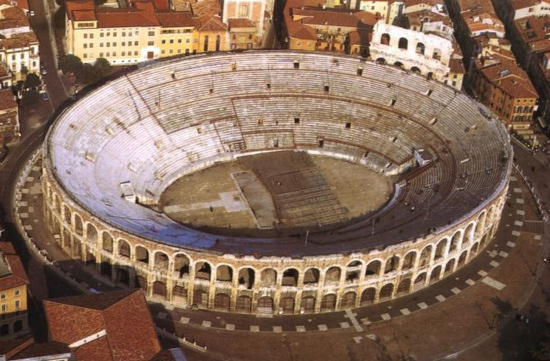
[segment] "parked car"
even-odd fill
[[[46,68],[42,66],[41,69],[41,73],[42,75],[46,75],[47,74],[47,70]]]
[[[49,96],[47,92],[43,92],[42,94],[41,92],[41,97],[43,101],[47,101],[49,100]]]

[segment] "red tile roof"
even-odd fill
[[[256,24],[251,20],[246,18],[231,18],[233,19],[228,19],[228,23],[230,28],[256,28]]]
[[[44,307],[48,322],[51,340],[61,342],[69,345],[86,337],[104,330],[107,334],[76,348],[75,352],[78,360],[150,360],[161,350],[150,314],[147,308],[145,298],[141,289],[133,291],[116,291],[100,294],[70,297],[44,301]]]
[[[5,276],[0,278],[0,290],[5,290],[26,285],[29,283],[26,273],[19,257],[16,253],[11,243],[2,241],[0,244],[0,252],[8,266],[11,274]],[[0,92],[0,109],[6,110],[9,109],[17,108],[17,104],[10,89],[2,89]]]
[[[179,12],[167,11],[165,12],[157,12],[156,15],[162,27],[195,27],[195,20],[190,12]]]

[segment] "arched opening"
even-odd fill
[[[82,236],[83,234],[83,225],[81,217],[77,214],[75,214],[75,230],[76,234]]]
[[[341,272],[339,268],[337,267],[331,267],[326,271],[325,280],[325,285],[332,284],[338,284],[340,280],[340,276]]]
[[[384,272],[384,274],[388,274],[389,273],[397,270],[399,265],[399,257],[394,255],[386,261]]]
[[[136,254],[136,260],[141,263],[146,264],[148,264],[149,260],[149,252],[145,247],[137,245],[135,250]]]
[[[277,276],[277,272],[273,269],[264,269],[261,274],[261,277],[260,282],[262,287],[270,287],[275,285],[276,284]]]
[[[299,274],[297,270],[293,268],[289,269],[284,270],[283,275],[282,284],[283,286],[296,287],[297,285]]]
[[[230,296],[224,293],[219,293],[215,295],[214,302],[214,308],[218,310],[229,311],[230,309]]]
[[[252,299],[248,296],[242,295],[237,298],[236,303],[236,311],[239,312],[246,313],[250,313],[252,309]]]
[[[398,46],[399,49],[407,50],[408,48],[408,39],[407,39],[403,37],[399,39]]]
[[[385,285],[381,288],[379,296],[379,300],[380,302],[388,300],[392,298],[393,291],[394,289],[394,285],[391,283]]]
[[[455,259],[452,259],[448,261],[445,267],[444,274],[446,275],[452,273],[454,268],[455,263]]]
[[[346,280],[347,282],[351,282],[358,281],[360,277],[361,272],[362,262],[360,261],[352,261],[347,265],[346,272]]]
[[[435,48],[433,53],[432,58],[436,60],[441,60],[441,56],[442,52],[441,49],[437,48]]]
[[[174,269],[176,273],[177,273],[179,278],[183,278],[188,276],[190,271],[190,259],[184,254],[180,253],[175,255],[174,260]]]
[[[477,239],[481,238],[485,224],[486,215],[487,214],[483,213],[478,217],[475,231],[475,239]]]
[[[430,263],[432,251],[432,247],[431,245],[427,245],[422,251],[421,253],[419,265],[421,269],[422,268],[428,266]]]
[[[381,35],[380,43],[383,45],[390,45],[391,38],[389,34],[387,33],[385,33]]]
[[[105,276],[110,279],[112,275],[112,266],[108,257],[102,256],[101,259],[100,270],[100,274],[103,276]],[[93,260],[93,263],[95,263],[95,260]],[[91,258],[90,261],[92,261]]]
[[[403,63],[402,63],[398,61],[395,61],[393,65],[398,68],[401,69],[405,68],[404,67]]]
[[[129,286],[130,284],[130,276],[128,270],[124,268],[116,268],[116,277],[117,283],[127,285],[125,286]]]
[[[63,208],[64,212],[64,219],[67,225],[71,225],[72,223],[71,217],[72,215],[70,210],[65,204]]]
[[[435,259],[438,260],[444,257],[447,244],[447,240],[445,237],[444,239],[440,240],[438,244],[437,245],[435,255]]]
[[[470,256],[472,257],[476,254],[478,250],[478,246],[479,244],[477,242],[473,244],[470,251]]]
[[[411,284],[411,279],[409,278],[407,278],[400,281],[398,286],[397,289],[396,293],[400,295],[405,294],[410,292]]]
[[[361,301],[360,301],[362,306],[369,305],[373,303],[374,303],[375,298],[376,294],[376,289],[373,287],[369,288],[368,288],[363,291],[361,297]]]
[[[468,252],[467,250],[463,252],[462,253],[459,258],[458,263],[458,267],[460,267],[465,264],[467,258]]]
[[[153,296],[158,297],[164,299],[166,298],[166,284],[160,281],[155,281],[153,284]]]
[[[318,269],[314,268],[310,268],[309,270],[308,268],[304,274],[304,284],[310,285],[314,285],[318,284],[319,280],[319,277],[320,273]]]
[[[202,290],[198,289],[196,289],[193,293],[193,304],[199,307],[207,308],[208,306],[208,293]]]
[[[205,262],[197,262],[196,267],[195,279],[210,280],[211,278],[211,267],[209,263]]]
[[[282,297],[280,303],[280,307],[283,314],[292,314],[294,313],[295,301],[293,297]]]
[[[441,266],[436,266],[432,271],[430,275],[430,278],[429,283],[431,284],[436,282],[440,279],[441,273]]]
[[[108,251],[106,252],[112,253],[113,251],[113,239],[109,232],[103,232],[102,235],[102,246],[103,250]]]
[[[2,324],[4,325],[0,326],[0,336],[5,336],[9,334],[9,325],[7,324]]]
[[[221,265],[217,267],[216,275],[216,279],[217,281],[226,282],[231,282],[233,278],[233,270],[230,266],[226,265]]]
[[[244,268],[239,270],[238,281],[239,285],[243,285],[244,286],[248,289],[252,289],[254,285],[255,273],[255,271],[251,268]]]
[[[187,291],[185,287],[181,285],[175,285],[172,292],[173,300],[177,302],[185,302],[187,299]]]
[[[480,248],[484,248],[486,246],[487,240],[489,236],[486,233],[482,238],[480,242]]]
[[[341,303],[341,307],[342,309],[349,308],[353,308],[355,307],[356,297],[357,296],[355,292],[350,291],[348,292],[347,292],[343,295]]]
[[[86,239],[87,237],[87,242],[91,244],[97,244],[98,237],[98,233],[97,230],[93,224],[89,223],[88,223],[86,228],[87,234]]]
[[[120,257],[126,258],[130,258],[131,256],[131,249],[129,244],[126,240],[122,239],[119,239],[118,242],[118,252]]]
[[[414,283],[414,289],[416,290],[425,286],[427,275],[427,273],[426,272],[422,272],[415,278]]]
[[[274,309],[274,302],[272,298],[267,296],[265,296],[258,299],[258,307],[257,309],[258,313],[263,313],[272,314]]]
[[[450,253],[456,251],[458,248],[460,243],[461,233],[458,231],[454,233],[451,240],[450,249],[449,248]]]
[[[169,258],[167,254],[161,251],[158,251],[154,253],[154,266],[155,270],[160,272],[162,273],[166,273],[168,272],[169,262]]]
[[[415,50],[417,54],[424,55],[425,51],[425,45],[423,43],[419,42],[418,42]]]
[[[385,58],[377,58],[375,62],[377,63],[375,64],[384,65],[386,64],[386,62]]]
[[[304,313],[313,313],[315,309],[315,297],[311,296],[304,296],[306,297],[302,297],[300,306],[301,310],[303,310]]]
[[[427,79],[429,80],[433,79],[433,72],[428,72],[427,75]]]
[[[326,294],[328,295],[323,296],[321,301],[320,310],[322,312],[334,311],[336,307],[336,295],[334,294]]]
[[[367,266],[365,275],[368,277],[369,276],[377,276],[380,274],[381,266],[381,262],[378,260],[373,260],[375,261],[371,261]]]
[[[464,234],[463,239],[463,248],[466,244],[467,245],[474,241],[474,224],[472,223],[470,223],[467,227]]]
[[[411,66],[411,70],[410,68],[411,72],[412,72],[416,74],[421,74],[421,70],[418,67],[414,66],[412,68]]]
[[[404,271],[412,269],[414,266],[416,258],[416,253],[415,251],[411,251],[407,253],[403,260],[402,270]]]
[[[136,278],[137,283],[138,287],[144,291],[147,295],[147,287],[148,289],[147,279],[144,277],[140,275],[139,274]]]

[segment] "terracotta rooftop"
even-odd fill
[[[10,289],[28,284],[29,282],[23,266],[19,257],[15,252],[12,244],[8,242],[2,241],[0,244],[0,253],[5,263],[9,268],[10,274],[0,277],[0,291]],[[0,92],[0,109],[7,109],[18,108],[10,89],[2,89]]]
[[[44,307],[48,323],[51,340],[70,345],[92,335],[101,334],[92,340],[79,346],[73,347],[77,360],[150,360],[161,351],[159,343],[149,311],[142,290],[136,290],[130,291],[124,290],[99,294],[68,297],[44,301]]]
[[[450,59],[449,63],[450,71],[450,72],[458,74],[465,74],[466,72],[463,64],[462,59]]]
[[[4,39],[0,39],[0,48],[5,49],[18,49],[38,44],[38,40],[34,32],[29,32],[23,33],[14,34],[9,38]]]
[[[445,4],[443,0],[405,0],[405,6],[408,7],[424,4],[432,6],[441,4]]]
[[[70,355],[71,351],[67,345],[58,342],[52,341],[53,342],[39,343],[34,343],[25,348],[8,359],[9,360],[13,359],[17,360],[24,359],[37,359],[39,360],[48,356],[66,354]]]
[[[195,20],[190,12],[179,12],[167,11],[165,12],[157,12],[156,15],[159,22],[162,27],[195,27]]]
[[[30,27],[30,24],[28,18],[25,13],[24,9],[14,6],[4,8],[4,9],[0,11],[0,29],[9,29],[23,27]]]
[[[544,51],[548,45],[544,43],[550,43],[550,39],[548,37],[550,34],[550,16],[541,17],[531,16],[514,21],[514,24],[517,31],[521,36],[523,41],[533,47],[534,46],[533,50]],[[540,44],[532,45],[536,43]]]
[[[525,8],[534,6],[543,2],[550,5],[550,2],[538,0],[509,0],[510,3],[513,10],[519,10]]]
[[[251,20],[246,18],[234,18],[232,19],[228,19],[229,28],[256,28],[256,24]]]

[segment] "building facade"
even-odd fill
[[[0,146],[11,143],[16,142],[20,140],[20,126],[18,112],[18,105],[14,98],[12,90],[8,88],[6,89],[0,89]]]

